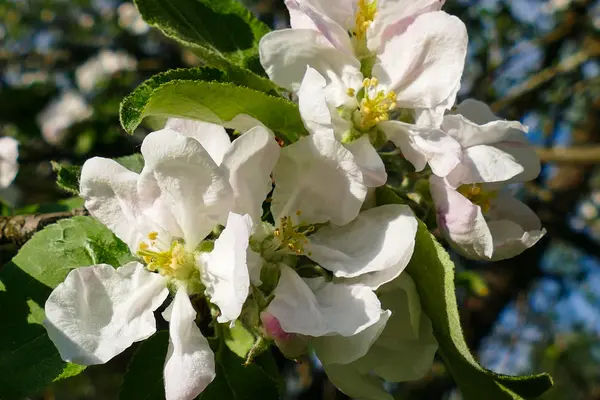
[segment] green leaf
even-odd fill
[[[263,71],[258,60],[258,45],[261,37],[270,31],[269,27],[255,18],[252,14],[236,0],[135,0],[136,5],[145,21],[150,25],[158,28],[167,36],[176,40],[195,51],[208,64],[214,66],[213,59],[227,59],[237,65],[259,71]]]
[[[198,68],[189,70],[177,70],[155,76],[141,85],[122,102],[120,111],[121,123],[126,132],[132,133],[146,116],[181,117],[222,124],[226,124],[239,114],[245,114],[255,118],[288,141],[293,142],[306,133],[297,105],[283,98],[273,96],[248,88],[228,83],[230,75],[222,71],[211,68]]]
[[[216,356],[216,378],[199,396],[198,400],[220,400],[224,399],[245,400],[252,400],[259,399],[264,400],[279,399],[283,389],[283,383],[279,377],[277,365],[271,353],[266,351],[255,357],[250,365],[244,366],[244,359],[233,353],[227,346],[222,344],[219,349]]]
[[[230,350],[243,359],[245,359],[252,348],[255,344],[256,338],[242,323],[241,321],[237,321],[233,328],[225,327],[222,329],[225,343]]]
[[[161,400],[165,399],[164,388],[163,370],[168,348],[169,336],[169,332],[165,330],[158,332],[148,339],[141,343],[138,349],[130,361],[127,371],[123,377],[123,381],[119,395],[119,399],[124,400]]]
[[[466,399],[506,400],[536,398],[552,387],[553,381],[548,374],[517,377],[497,374],[480,366],[471,353],[465,341],[460,322],[455,292],[454,275],[454,265],[448,254],[427,229],[426,225],[419,221],[414,252],[407,270],[417,286],[423,309],[432,321],[434,332],[440,347],[439,351]],[[377,188],[377,204],[402,204],[402,200],[388,187]]]
[[[52,160],[51,164],[54,171],[57,175],[57,185],[67,192],[77,195],[79,195],[80,176],[82,167],[80,166],[68,165],[64,165]],[[141,154],[137,153],[132,155],[117,158],[114,160],[133,172],[140,173],[144,165],[144,160]]]
[[[44,317],[44,304],[52,289],[62,282],[71,269],[105,262],[116,267],[125,264],[133,259],[127,246],[113,235],[111,231],[91,217],[73,217],[49,226],[37,233],[22,247],[17,256],[0,270],[0,310],[11,310],[3,314],[2,325],[0,332],[0,398],[4,400],[21,398],[37,392],[52,382],[80,373],[85,367],[63,362],[42,325]]]

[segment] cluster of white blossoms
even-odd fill
[[[138,260],[116,269],[103,264],[73,270],[47,299],[45,326],[64,360],[86,365],[104,363],[134,343],[150,337],[156,330],[155,311],[168,302],[161,316],[169,323],[170,344],[163,371],[167,400],[194,399],[215,378],[215,357],[201,328],[241,323],[252,332],[276,344],[287,357],[295,358],[314,350],[332,382],[349,395],[361,399],[391,399],[381,383],[419,379],[430,369],[437,346],[430,319],[422,312],[415,284],[404,271],[413,254],[418,221],[409,206],[396,204],[373,206],[366,198],[371,189],[387,183],[387,171],[377,151],[390,140],[429,182],[440,230],[455,249],[471,258],[493,260],[514,256],[535,243],[544,233],[534,212],[501,190],[508,183],[530,180],[539,173],[539,160],[527,143],[522,124],[497,119],[485,105],[472,99],[454,107],[466,56],[467,36],[463,22],[441,11],[442,0],[286,0],[293,28],[269,33],[260,42],[260,60],[272,81],[297,94],[302,118],[310,135],[281,148],[272,132],[257,121],[241,116],[249,127],[232,142],[223,126],[197,121],[170,118],[164,129],[148,135],[140,148],[146,164],[139,175],[109,159],[93,158],[83,165],[80,191],[88,211],[127,244]],[[197,311],[208,303],[213,319]]]
[[[18,141],[11,137],[0,137],[0,189],[7,188],[14,180],[18,172],[18,148],[19,144]]]

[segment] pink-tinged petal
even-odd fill
[[[108,159],[95,157],[86,161],[83,166],[80,179],[80,194],[85,200],[85,206],[92,216],[96,218],[110,229],[118,237],[125,242],[134,254],[138,249],[139,243],[144,240],[149,232],[145,232],[141,223],[142,209],[137,190],[139,175],[127,169],[115,161]]]
[[[449,97],[455,91],[460,81],[463,71],[467,47],[467,34],[465,25],[457,18],[440,11],[421,14],[407,29],[403,34],[393,37],[387,42],[383,51],[378,57],[378,61],[373,68],[373,76],[377,77],[380,83],[389,90],[394,90],[397,94],[397,105],[402,108],[425,108],[434,109],[443,103],[447,103]]]
[[[196,398],[212,381],[216,377],[214,355],[207,340],[202,334],[195,321],[197,313],[194,309],[184,288],[179,288],[173,302],[162,314],[169,323],[169,332],[170,338],[168,351],[164,367],[164,375],[166,400],[191,400]]]
[[[259,51],[261,63],[271,80],[286,89],[296,92],[299,88],[306,71],[307,66],[314,68],[327,80],[327,84],[339,87],[342,92],[349,88],[359,88],[363,79],[360,69],[360,62],[355,58],[340,51],[332,46],[319,32],[306,29],[285,29],[268,33],[261,39]]]
[[[342,0],[334,2],[309,0],[286,0],[285,3],[290,14],[290,24],[293,29],[311,29],[319,31],[335,48],[349,55],[353,55],[353,51],[352,44],[349,37],[347,23],[353,19],[353,6],[354,0]]]
[[[164,301],[168,295],[165,278],[158,274],[148,272],[140,263],[132,262],[117,269],[105,264],[79,268],[71,271],[63,283],[59,284],[50,295],[45,304],[46,317],[44,324],[50,337],[64,360],[84,365],[103,364],[122,352],[135,342],[146,339],[156,332],[156,324],[154,312]]]
[[[436,176],[444,177],[451,173],[454,168],[459,164],[462,158],[462,149],[459,143],[450,136],[438,129],[420,127],[412,124],[408,124],[400,121],[386,121],[377,125],[396,146],[400,148],[404,157],[411,162],[417,171],[423,170],[428,163]]]
[[[469,258],[476,259],[490,258],[494,250],[493,238],[480,207],[476,205],[445,183],[443,179],[435,176],[430,176],[430,187],[436,210],[439,228],[456,250]]]
[[[378,9],[374,19],[367,31],[367,41],[369,49],[374,52],[379,52],[384,45],[395,36],[402,35],[415,20],[419,15],[434,11],[439,11],[445,2],[445,0],[382,0],[378,2]]]
[[[290,359],[296,359],[308,353],[308,347],[309,337],[302,335],[292,333],[288,333],[283,330],[280,323],[274,316],[267,312],[262,312],[260,316],[263,327],[267,338],[272,339],[283,354]]]
[[[19,145],[18,141],[11,137],[2,137],[0,140],[0,188],[6,188],[12,183],[18,172],[18,165],[17,161],[18,157],[18,147]]]

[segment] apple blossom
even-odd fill
[[[175,299],[163,314],[170,323],[170,344],[164,370],[166,396],[168,400],[194,399],[215,377],[214,355],[195,323],[196,313],[188,296],[194,294],[205,294],[211,303],[219,308],[218,322],[231,322],[238,318],[249,291],[249,277],[246,259],[248,241],[253,223],[251,216],[229,212],[234,207],[248,205],[236,202],[233,176],[246,172],[244,163],[257,167],[249,153],[260,152],[274,143],[261,127],[240,137],[247,147],[240,150],[235,144],[226,146],[220,167],[213,159],[221,147],[205,145],[213,152],[208,152],[199,141],[168,128],[149,134],[140,148],[146,164],[140,174],[133,173],[111,159],[94,158],[87,161],[82,170],[80,190],[87,209],[128,245],[146,264],[130,263],[115,270],[106,264],[72,270],[64,282],[54,290],[47,301],[45,326],[63,359],[86,365],[106,362],[132,344],[153,334],[156,329],[153,313],[166,299],[170,287],[176,290]],[[226,227],[214,242],[204,240],[219,223]],[[270,175],[270,169],[255,168],[252,173]],[[264,190],[255,190],[256,196],[264,196]],[[260,204],[262,200],[252,199],[250,205]],[[261,161],[260,165],[265,166],[270,162]],[[250,182],[263,182],[257,178]]]
[[[527,129],[518,122],[499,120],[484,103],[468,100],[459,105],[455,113],[445,116],[440,128],[461,143],[463,154],[461,162],[444,180],[434,176],[430,177],[431,191],[437,213],[438,225],[454,248],[469,258],[491,260],[498,260],[513,257],[535,244],[545,233],[538,218],[532,210],[502,189],[506,184],[534,179],[540,173],[540,162],[534,150],[528,143],[524,133]]]
[[[393,141],[413,164],[417,170],[422,170],[428,161],[437,176],[444,176],[458,164],[459,146],[453,139],[424,128],[416,134],[406,129],[407,122],[395,121],[398,117],[435,127],[446,109],[453,106],[464,65],[467,43],[466,29],[461,21],[439,10],[443,2],[435,1],[343,1],[339,4],[312,0],[288,0],[287,4],[292,20],[292,29],[273,32],[262,38],[260,46],[261,62],[272,80],[287,89],[298,92],[301,114],[309,131],[325,130],[331,132],[354,153],[364,174],[366,186],[379,186],[386,182],[386,172],[375,151],[387,140]]]
[[[0,189],[8,187],[12,183],[18,172],[18,148],[19,144],[18,141],[11,137],[2,137],[0,140]]]

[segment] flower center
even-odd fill
[[[462,185],[456,190],[461,194],[468,199],[473,203],[481,207],[483,214],[490,210],[491,205],[491,201],[497,196],[498,192],[496,191],[488,191],[484,190],[480,184],[469,184],[465,185]]]
[[[315,226],[309,226],[304,229],[300,226],[294,226],[290,216],[280,218],[280,227],[275,229],[273,235],[280,243],[278,250],[287,249],[297,255],[303,255],[305,250],[304,247],[308,242],[307,235],[315,231]],[[295,215],[300,216],[302,211],[298,210]],[[309,252],[308,255],[312,255]]]
[[[174,240],[168,250],[164,251],[154,250],[158,236],[158,232],[152,232],[147,236],[151,243],[144,242],[140,242],[137,254],[146,262],[148,271],[158,271],[161,275],[183,280],[187,279],[195,272],[195,260],[193,254],[186,251],[183,243],[179,240]]]
[[[360,115],[357,122],[361,130],[368,130],[374,127],[380,122],[385,121],[389,119],[389,112],[396,108],[396,94],[393,90],[386,93],[384,90],[377,90],[378,81],[377,78],[366,78],[363,82],[364,96],[361,100],[359,105]]]

